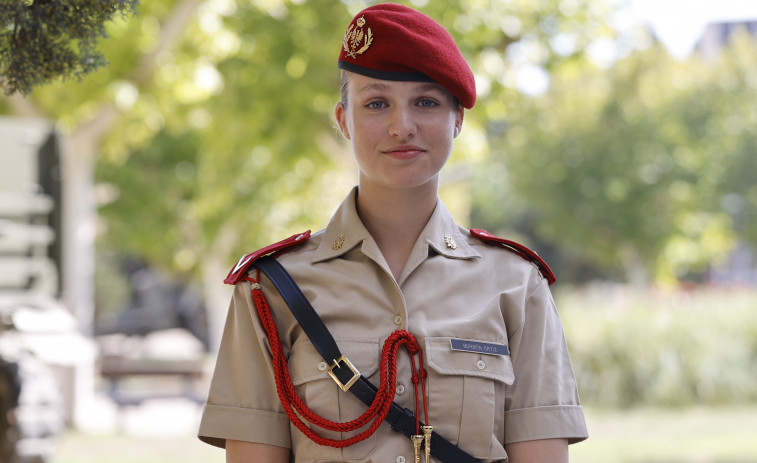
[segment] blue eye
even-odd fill
[[[432,99],[428,98],[424,98],[420,100],[419,99],[418,105],[423,108],[432,108],[438,106],[438,103]]]
[[[370,102],[365,106],[369,109],[375,109],[373,110],[381,109],[385,107],[385,103],[379,100],[375,100]]]

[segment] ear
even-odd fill
[[[457,137],[460,133],[462,129],[463,122],[464,116],[464,108],[462,105],[458,105],[454,128],[454,138],[458,138]]]
[[[346,122],[346,115],[347,109],[344,107],[342,102],[338,102],[335,107],[335,116],[339,129],[342,134],[347,140],[351,140],[348,128]]]

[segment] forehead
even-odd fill
[[[378,79],[358,74],[350,74],[348,84],[354,92],[358,95],[366,93],[383,92],[391,93],[392,92],[437,92],[452,95],[443,86],[435,82],[398,81]]]

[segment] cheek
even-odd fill
[[[349,125],[354,142],[370,143],[371,141],[375,139],[379,130],[379,125],[374,122],[364,119],[352,119]]]
[[[435,133],[435,137],[451,145],[457,135],[457,127],[456,123],[455,118],[449,118],[451,119],[446,119],[438,124]]]

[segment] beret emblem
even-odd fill
[[[363,28],[366,23],[364,16],[357,19],[356,24],[350,24],[344,36],[343,45],[346,55],[357,60],[357,55],[362,54],[369,48],[373,40],[373,36],[371,28],[367,28],[367,33]]]

